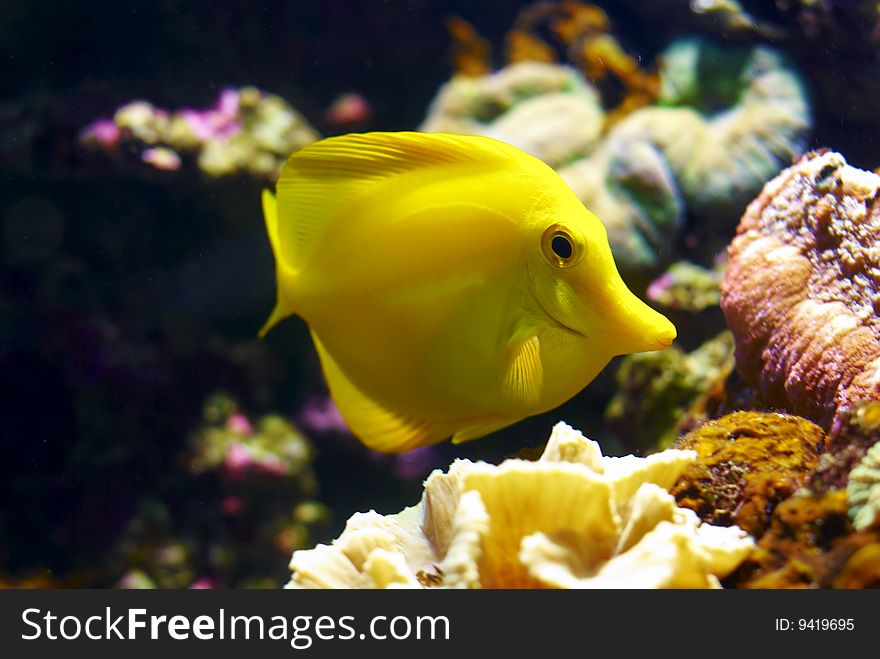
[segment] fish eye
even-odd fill
[[[568,268],[580,261],[585,251],[585,245],[583,240],[576,237],[574,233],[565,226],[559,224],[555,224],[545,230],[542,239],[542,250],[546,259],[553,265],[559,268]]]
[[[571,258],[573,251],[573,247],[567,237],[561,234],[553,236],[551,243],[551,249],[560,259],[565,260]]]

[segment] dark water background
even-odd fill
[[[274,273],[259,206],[260,183],[241,176],[218,183],[193,176],[130,175],[84,158],[75,141],[82,126],[136,97],[164,107],[206,106],[223,87],[252,84],[288,99],[325,135],[335,132],[323,119],[324,108],[340,93],[355,89],[374,106],[369,129],[398,130],[417,127],[438,87],[450,77],[449,39],[443,20],[452,13],[465,17],[493,44],[500,64],[504,40],[522,1],[232,1],[219,3],[141,2],[42,2],[6,0],[0,9],[0,330],[0,574],[12,580],[44,568],[59,579],[100,564],[145,494],[160,492],[171,511],[199,504],[198,494],[174,479],[176,463],[200,417],[204,399],[219,388],[233,393],[250,414],[277,411],[293,417],[308,398],[325,391],[304,324],[289,320],[261,343],[254,335],[274,302]],[[814,145],[841,149],[854,165],[880,165],[871,102],[877,96],[868,83],[874,74],[855,41],[838,60],[833,49],[787,44],[812,84],[816,121]],[[334,511],[334,522],[319,540],[334,538],[346,517],[357,510],[393,512],[418,500],[421,483],[389,476],[388,464],[366,459],[363,452],[318,443],[318,497]],[[601,411],[612,389],[608,374],[563,408],[467,446],[441,448],[442,465],[454,455],[495,459],[541,443],[559,417],[599,439],[602,435]],[[622,44],[649,60],[674,37],[692,30],[692,20],[682,3],[602,3]],[[745,3],[755,15],[794,21],[777,2]],[[834,94],[835,77],[850,93]],[[283,579],[285,560],[279,559],[276,578]]]

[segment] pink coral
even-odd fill
[[[810,419],[827,428],[847,409],[860,400],[880,400],[880,245],[877,240],[880,229],[880,176],[848,166],[842,155],[828,151],[809,154],[768,183],[746,210],[729,250],[729,264],[722,287],[721,306],[735,338],[737,369],[766,402]]]

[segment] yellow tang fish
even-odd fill
[[[386,452],[402,452],[451,438],[455,443],[473,439],[560,405],[585,387],[615,355],[667,348],[676,336],[675,326],[632,294],[618,274],[602,224],[548,165],[518,149],[490,138],[445,134],[375,132],[328,138],[305,147],[290,157],[277,183],[277,198],[264,190],[262,207],[276,262],[278,303],[260,335],[289,314],[299,315],[308,323],[331,395],[352,432],[371,448]]]

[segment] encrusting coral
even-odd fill
[[[342,588],[437,587],[488,588],[715,587],[751,550],[753,542],[741,529],[703,525],[692,511],[677,507],[667,490],[695,458],[695,452],[670,450],[647,457],[602,457],[599,446],[565,424],[557,423],[543,454],[537,462],[511,458],[497,466],[457,459],[446,474],[436,471],[426,480],[422,502],[395,515],[384,516],[371,512],[353,515],[341,536],[331,544],[292,554],[290,588]]]
[[[818,462],[825,440],[825,433],[812,423],[798,417],[772,413],[736,412],[716,420],[705,423],[675,443],[676,448],[697,451],[697,460],[687,468],[671,490],[678,504],[694,510],[704,522],[725,526],[734,523],[757,538],[765,531],[775,506],[805,485]]]
[[[839,153],[810,153],[769,182],[745,212],[729,250],[729,263],[722,286],[722,309],[735,338],[737,369],[766,403],[805,417],[828,429],[848,409],[860,401],[880,400],[880,252],[875,238],[880,230],[880,176],[851,167]]]
[[[805,148],[811,124],[811,115],[805,91],[798,75],[782,54],[766,46],[738,49],[691,37],[677,41],[661,54],[661,90],[658,108],[643,113],[630,129],[638,132],[655,130],[652,135],[667,156],[689,206],[699,213],[737,211],[758,191],[765,181]]]

